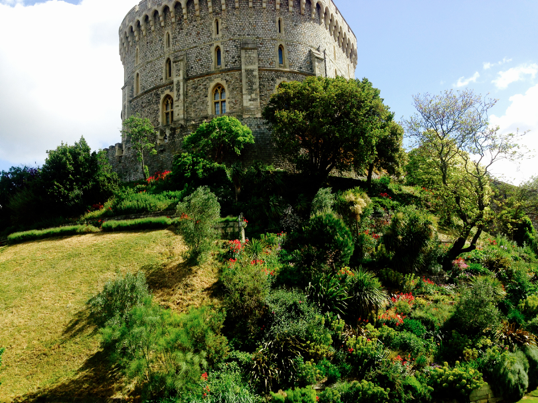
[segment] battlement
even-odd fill
[[[142,0],[139,4],[132,8],[124,19],[119,29],[120,41],[120,54],[123,60],[127,52],[151,32],[155,32],[158,27],[164,28],[168,22],[173,23],[183,22],[187,24],[191,21],[201,18],[202,10],[206,11],[209,15],[220,15],[224,17],[227,11],[243,8],[258,9],[270,11],[272,10],[281,15],[286,12],[291,13],[295,12],[304,15],[309,14],[312,21],[324,26],[333,38],[335,43],[343,52],[353,65],[357,65],[357,41],[355,35],[332,0]]]

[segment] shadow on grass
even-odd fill
[[[111,398],[116,393],[115,387],[121,378],[121,374],[116,369],[112,367],[108,359],[106,351],[99,351],[88,359],[79,369],[74,378],[61,384],[39,390],[15,399],[14,402],[19,403],[25,402],[34,403],[44,402],[51,403],[66,403],[71,402],[84,403],[119,402],[124,400]]]

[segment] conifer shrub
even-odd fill
[[[45,229],[46,230],[33,230],[22,232],[17,232],[9,235],[7,239],[9,244],[15,244],[29,241],[61,236],[78,235],[82,234],[99,232],[99,229],[91,225],[77,225],[73,226],[69,226]]]
[[[433,396],[440,399],[452,398],[461,399],[469,398],[468,397],[472,391],[480,387],[484,384],[483,377],[479,371],[468,366],[464,366],[457,362],[455,368],[450,368],[446,361],[443,367],[436,368],[430,371],[429,385],[433,387]]]
[[[220,216],[220,205],[215,195],[210,191],[208,187],[199,187],[189,196],[185,197],[183,201],[178,204],[177,211],[181,217],[178,227],[180,233],[189,247],[189,257],[196,263],[202,263],[208,259],[214,243],[218,236],[218,233],[215,227],[219,220]]]
[[[272,393],[271,391],[272,402],[279,403],[316,403],[316,392],[312,388],[306,387],[308,388],[298,388],[286,390],[285,392],[280,393]]]
[[[290,234],[285,249],[293,251],[294,262],[303,275],[304,281],[308,281],[314,274],[324,272],[331,272],[335,273],[339,268],[347,265],[353,253],[354,248],[351,233],[342,220],[331,213],[315,215],[305,224],[297,230]]]
[[[417,209],[414,205],[400,207],[392,218],[391,223],[383,237],[383,242],[387,250],[393,254],[392,261],[393,267],[403,272],[408,272],[419,271],[425,268],[428,262],[429,253],[436,247],[435,241],[438,236],[433,225],[433,219],[431,215],[424,211]]]
[[[136,275],[129,273],[122,277],[107,281],[102,291],[90,299],[87,303],[94,320],[98,325],[103,326],[111,321],[118,323],[124,322],[131,309],[135,306],[150,302],[151,297],[144,273],[138,272]]]
[[[490,375],[492,379],[492,384],[499,394],[510,401],[518,401],[522,399],[526,392],[529,386],[528,370],[530,369],[529,362],[523,352],[518,351],[514,353],[503,354],[498,362],[492,369]]]
[[[389,402],[389,391],[371,382],[364,380],[360,381],[346,382],[335,385],[333,390],[327,388],[327,393],[323,392],[320,396],[319,402],[349,403],[360,402],[384,403]]]

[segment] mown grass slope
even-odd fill
[[[19,401],[100,402],[125,396],[129,391],[121,390],[118,373],[110,366],[105,353],[99,349],[99,336],[90,319],[85,303],[91,296],[100,291],[106,281],[126,272],[145,271],[151,289],[159,302],[180,311],[186,310],[189,306],[215,302],[213,297],[217,274],[213,266],[191,267],[181,258],[185,248],[180,237],[167,230],[133,233],[92,234],[30,242],[0,248],[0,346],[6,347],[3,366],[0,372],[0,402]]]

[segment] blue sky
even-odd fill
[[[381,91],[381,95],[399,120],[413,114],[412,95],[427,92],[435,94],[448,89],[471,89],[500,100],[492,111],[491,121],[504,131],[531,130],[524,141],[532,148],[538,148],[538,1],[524,0],[504,1],[466,0],[439,1],[413,0],[334,0],[358,39],[358,62],[356,78],[366,77]],[[0,0],[0,89],[0,170],[22,164],[42,164],[46,156],[45,150],[55,148],[61,141],[72,143],[84,135],[93,148],[105,147],[119,141],[121,91],[123,72],[118,53],[117,29],[126,12],[136,4],[136,0],[100,0],[68,1]],[[519,171],[512,165],[499,165],[498,172],[515,182],[538,173],[537,160],[526,160]],[[108,16],[101,15],[104,8],[108,9]]]

